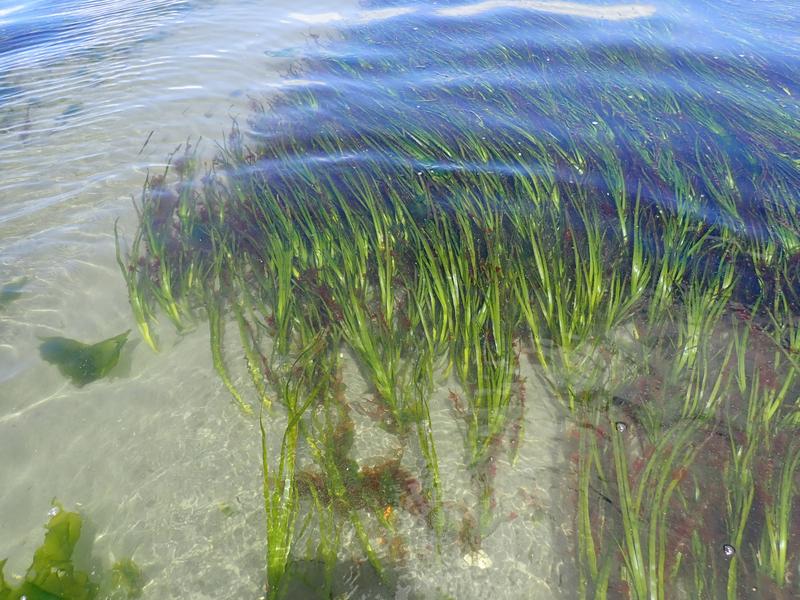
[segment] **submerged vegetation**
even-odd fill
[[[39,350],[42,359],[56,366],[63,375],[71,380],[76,386],[80,387],[104,377],[118,364],[121,350],[130,334],[129,330],[113,337],[93,344],[88,344],[64,337],[50,337],[42,338]]]
[[[347,28],[331,46],[309,53],[302,66],[314,82],[287,90],[254,109],[246,133],[235,127],[208,173],[200,173],[192,148],[147,182],[139,205],[140,227],[120,262],[142,337],[155,348],[155,315],[164,313],[179,331],[207,319],[214,367],[244,413],[256,413],[262,435],[267,597],[287,596],[293,565],[309,559],[294,544],[308,527],[316,528],[315,559],[323,565],[325,588],[331,595],[342,538],[351,535],[380,580],[391,587],[389,563],[403,561],[409,543],[396,520],[401,512],[426,529],[433,547],[461,543],[472,565],[493,522],[493,484],[501,452],[515,455],[527,402],[552,400],[570,417],[572,469],[563,490],[574,490],[574,556],[583,598],[748,597],[754,588],[773,598],[800,594],[797,509],[800,341],[800,132],[795,97],[800,90],[793,67],[754,52],[714,56],[669,45],[669,27],[653,18],[569,35],[580,19],[507,10],[470,18],[409,16]],[[430,406],[445,377],[455,378],[451,411],[463,434],[463,467],[475,489],[476,504],[465,518],[445,497]],[[345,393],[342,370],[344,356],[352,356],[373,390],[368,409],[374,433],[392,440],[394,455],[369,465],[353,455],[355,401]],[[529,360],[552,399],[526,398],[520,363]],[[285,429],[280,440],[269,439],[275,421]],[[240,353],[224,342],[239,333]]]
[[[82,520],[77,513],[65,511],[56,503],[49,521],[46,526],[47,532],[43,543],[35,552],[32,563],[27,571],[24,581],[17,587],[12,587],[3,580],[2,567],[5,561],[0,562],[0,597],[4,600],[16,600],[24,598],[58,598],[80,600],[88,600],[97,596],[98,588],[97,584],[91,581],[88,574],[75,568],[72,557],[81,533]]]
[[[45,527],[47,531],[43,542],[35,551],[32,562],[21,582],[17,586],[4,579],[3,570],[5,560],[0,561],[0,600],[132,600],[141,596],[145,578],[140,568],[132,559],[123,559],[113,565],[109,573],[98,581],[90,574],[76,568],[73,556],[81,535],[82,519],[78,513],[65,510],[55,501],[50,512],[50,518]]]

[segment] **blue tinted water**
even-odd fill
[[[131,235],[137,219],[130,198],[138,195],[148,169],[160,170],[176,146],[205,137],[208,157],[234,122],[261,141],[290,144],[289,159],[275,160],[275,171],[307,168],[336,177],[342,170],[380,168],[392,175],[411,167],[433,183],[450,173],[540,174],[542,166],[525,158],[533,143],[525,134],[549,135],[554,145],[582,147],[604,140],[630,159],[629,190],[640,184],[634,141],[644,139],[655,154],[662,143],[687,164],[695,164],[704,140],[715,140],[730,161],[752,236],[763,226],[759,183],[777,172],[789,184],[784,193],[796,199],[800,183],[800,23],[794,3],[787,1],[536,2],[523,0],[475,2],[368,2],[358,6],[329,2],[102,1],[0,2],[0,283],[24,281],[22,296],[0,309],[0,457],[0,557],[11,557],[7,570],[20,574],[39,538],[51,497],[82,510],[92,522],[100,553],[135,556],[151,578],[145,597],[256,598],[263,584],[257,436],[240,434],[236,413],[211,369],[207,341],[202,330],[179,339],[159,356],[133,343],[115,377],[76,391],[37,356],[37,335],[65,335],[86,340],[107,338],[133,326],[127,296],[114,259],[113,222]],[[558,499],[564,490],[563,415],[546,407],[528,415],[529,442],[497,485],[501,522],[479,556],[449,547],[445,567],[434,567],[430,554],[413,552],[404,582],[419,597],[573,597],[577,590],[570,532],[575,522]],[[512,142],[517,152],[485,158],[462,142],[471,136]],[[459,435],[442,408],[435,416],[443,431],[440,455],[459,454]],[[413,139],[414,124],[443,134],[443,149]],[[321,128],[341,134],[337,153],[314,145]],[[670,204],[676,194],[644,185],[643,202]],[[391,453],[387,440],[367,440],[361,456]],[[693,217],[714,224],[725,217],[709,203]],[[367,385],[353,366],[348,373],[353,394],[365,395]],[[276,110],[253,116],[254,105],[277,95]],[[456,490],[470,485],[453,467],[446,483]],[[568,181],[576,175],[565,159],[556,176]],[[606,185],[600,173],[584,180],[602,193]],[[466,492],[453,500],[459,511],[472,500]],[[425,595],[434,582],[441,583],[442,596]]]

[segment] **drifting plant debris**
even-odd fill
[[[80,387],[104,377],[117,365],[121,350],[130,334],[129,330],[121,334],[94,344],[86,344],[72,339],[61,337],[51,337],[41,338],[41,343],[39,349],[42,359],[56,366],[63,375],[71,380],[76,386]]]

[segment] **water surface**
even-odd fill
[[[21,293],[0,309],[0,557],[9,556],[6,575],[24,572],[53,497],[84,513],[98,564],[131,554],[149,577],[144,597],[258,598],[264,587],[264,524],[258,427],[240,413],[214,371],[204,319],[179,336],[160,313],[158,355],[134,334],[111,377],[77,389],[38,356],[39,336],[62,335],[95,342],[136,326],[114,249],[114,224],[118,219],[126,251],[139,221],[134,205],[148,173],[161,173],[170,156],[198,146],[204,172],[219,145],[236,150],[235,126],[243,134],[242,161],[226,175],[247,184],[252,174],[289,203],[328,202],[362,174],[366,188],[402,196],[416,220],[430,202],[456,214],[465,198],[506,207],[537,177],[548,178],[591,207],[611,233],[620,204],[608,199],[624,187],[626,211],[682,211],[700,236],[709,227],[721,241],[693,266],[711,281],[725,269],[719,257],[735,245],[737,282],[706,298],[724,311],[692,346],[681,327],[696,298],[679,285],[664,329],[651,339],[641,334],[647,308],[569,356],[582,368],[553,377],[544,367],[522,324],[514,332],[513,399],[522,409],[512,427],[480,470],[470,463],[455,402],[470,392],[455,370],[439,364],[429,404],[448,524],[442,542],[414,512],[397,510],[396,538],[370,520],[376,546],[398,580],[389,588],[379,586],[351,529],[342,529],[335,587],[347,597],[498,598],[634,597],[637,589],[623,556],[631,557],[619,475],[623,456],[635,487],[650,457],[688,440],[708,452],[660,463],[673,481],[661,555],[675,572],[666,597],[692,597],[701,587],[712,597],[747,597],[747,587],[793,596],[798,567],[793,553],[784,583],[760,561],[772,480],[766,477],[744,532],[734,522],[740,473],[728,450],[749,449],[738,430],[752,432],[745,401],[750,389],[782,389],[780,419],[766,426],[753,460],[782,461],[784,439],[795,431],[796,366],[779,348],[797,316],[797,219],[772,210],[780,204],[796,208],[800,171],[797,16],[789,2],[498,2],[369,2],[362,5],[237,2],[72,2],[11,4],[0,7],[0,283],[16,282]],[[375,383],[356,350],[342,344],[342,379],[356,434],[353,455],[365,466],[399,455],[411,473],[424,473],[424,461],[399,437],[375,424]],[[712,393],[700,374],[729,373],[717,414],[691,417],[669,398]],[[757,319],[766,332],[781,309],[778,335],[754,333],[747,353],[734,344],[744,314],[767,308]],[[314,565],[318,531],[300,530],[294,554],[298,565]],[[248,385],[242,347],[229,336],[225,346],[236,385]],[[752,243],[782,267],[783,284],[773,284],[747,249]],[[726,588],[730,544],[746,575]],[[286,421],[278,414],[268,427],[274,457]],[[700,515],[727,514],[704,528],[690,519],[689,502]],[[574,230],[553,227],[551,245],[570,244]],[[559,358],[568,340],[547,339],[545,355]],[[702,344],[703,367],[686,366]],[[249,243],[248,221],[231,229]],[[623,167],[616,180],[597,165]],[[643,247],[661,248],[655,233]]]

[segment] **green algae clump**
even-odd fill
[[[62,374],[79,387],[104,377],[117,365],[121,350],[127,340],[130,330],[126,332],[94,344],[86,344],[72,339],[61,337],[53,337],[41,338],[42,342],[39,348],[42,359],[57,366]]]
[[[98,587],[91,582],[87,573],[75,569],[72,560],[72,555],[81,533],[82,519],[77,513],[66,511],[58,503],[54,503],[54,510],[50,519],[46,526],[47,532],[43,543],[35,552],[31,566],[27,570],[24,580],[19,587],[12,587],[3,579],[2,570],[5,560],[0,562],[0,600],[18,600],[24,598],[28,600],[89,600],[97,596]]]
[[[146,578],[140,567],[131,558],[124,558],[114,563],[111,568],[110,579],[110,591],[107,596],[108,600],[120,600],[140,598],[142,594],[143,587],[146,582]]]
[[[0,600],[132,600],[141,596],[146,579],[140,567],[130,557],[117,561],[101,578],[101,584],[94,582],[87,573],[76,569],[73,563],[73,554],[81,535],[82,519],[78,513],[64,510],[61,504],[54,501],[49,522],[44,526],[47,531],[43,542],[34,553],[33,560],[19,586],[13,587],[4,579],[3,570],[6,560],[0,560]]]

